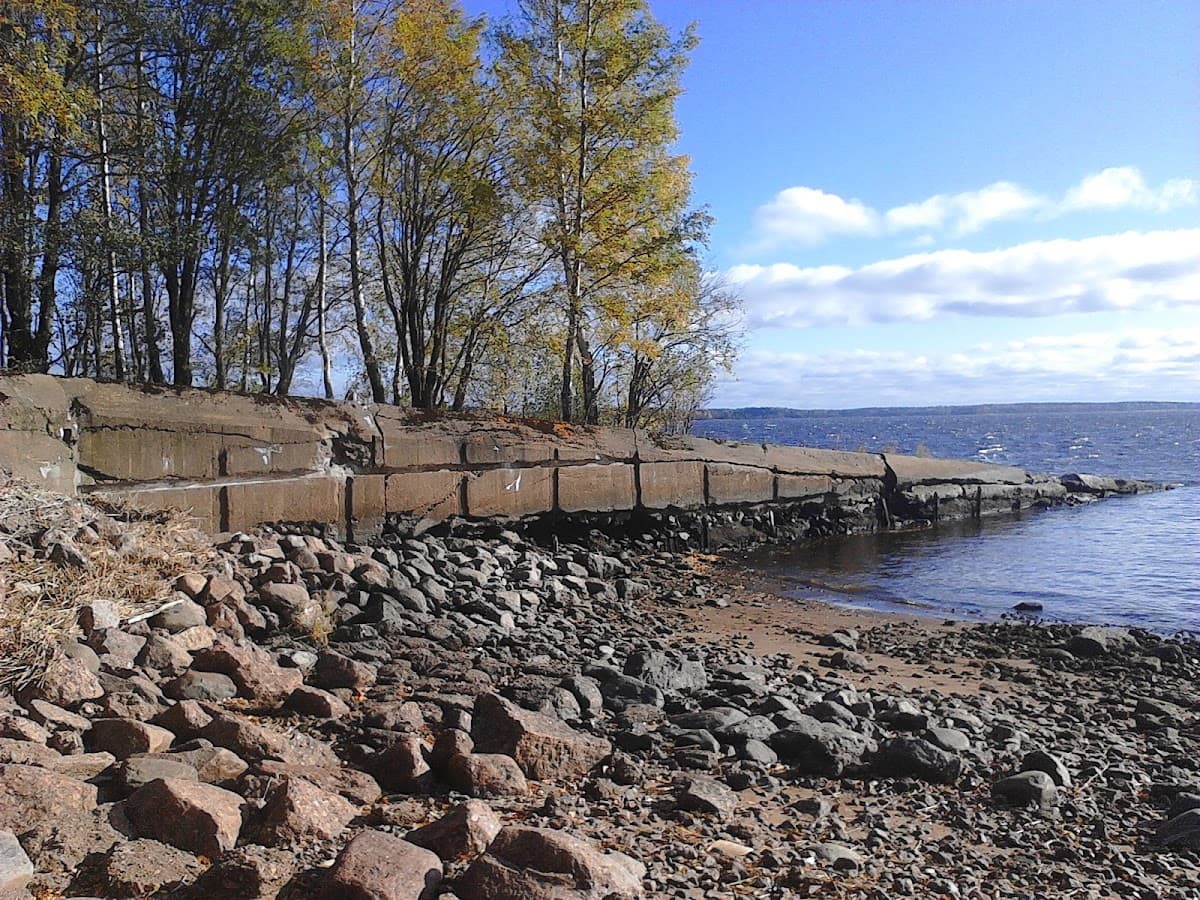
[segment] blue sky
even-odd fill
[[[680,150],[691,156],[696,200],[715,215],[709,262],[741,293],[745,306],[745,345],[733,375],[720,381],[712,404],[836,407],[1062,400],[1200,400],[1200,4],[1189,0],[1056,0],[853,2],[778,0],[650,0],[654,15],[676,30],[695,20],[702,41],[692,58],[679,108]],[[499,16],[516,7],[512,0],[466,0],[467,11]]]

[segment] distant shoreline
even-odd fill
[[[846,409],[805,409],[785,407],[760,407],[714,408],[697,412],[696,420],[737,420],[742,419],[876,416],[881,417],[927,414],[942,415],[948,414],[969,415],[996,414],[1092,412],[1150,411],[1194,411],[1200,414],[1200,403],[1177,401],[1122,401],[1118,402],[1046,402],[898,407],[862,407]]]

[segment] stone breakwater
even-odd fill
[[[739,573],[710,559],[670,552],[679,534],[599,531],[541,539],[525,526],[454,521],[414,533],[387,529],[373,545],[346,544],[310,533],[246,532],[217,535],[210,564],[177,578],[175,596],[150,616],[123,616],[105,601],[88,604],[43,678],[0,700],[0,896],[406,898],[859,897],[1200,897],[1200,647],[1126,630],[1016,624],[953,627],[884,618],[838,627],[741,584]],[[88,565],[80,543],[121,537],[109,527],[4,540],[5,553],[57,565]]]
[[[120,498],[142,509],[183,508],[208,532],[248,529],[264,524],[317,526],[325,533],[365,542],[399,521],[431,523],[454,517],[598,517],[637,525],[682,515],[696,544],[709,548],[767,538],[782,539],[909,526],[1037,508],[1150,488],[1146,483],[1088,476],[1051,477],[986,463],[707,440],[689,437],[659,438],[638,431],[519,421],[487,414],[436,415],[393,407],[353,405],[35,376],[0,376],[0,467],[41,486],[70,495]]]

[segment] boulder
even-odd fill
[[[153,718],[153,723],[161,726],[173,732],[177,737],[185,740],[194,737],[207,725],[212,722],[213,718],[197,700],[188,699],[183,700],[168,708]]]
[[[40,821],[64,820],[83,817],[97,806],[97,788],[92,784],[39,767],[16,764],[0,764],[0,830],[7,830],[19,834]]]
[[[51,735],[48,730],[31,719],[16,715],[0,715],[0,738],[41,744],[45,744]]]
[[[119,627],[121,620],[120,610],[112,600],[98,599],[81,607],[77,616],[77,622],[85,635],[90,635],[94,631],[100,629],[114,629]]]
[[[284,705],[286,709],[308,716],[326,719],[340,719],[349,714],[350,709],[339,697],[318,688],[302,685],[290,694]]]
[[[151,617],[149,624],[155,628],[160,628],[172,633],[180,632],[198,626],[203,626],[207,624],[206,613],[204,608],[193,600],[177,594],[178,601]]]
[[[324,650],[318,656],[318,660],[308,680],[311,684],[320,688],[347,688],[358,691],[364,691],[375,683],[376,677],[375,668],[331,650]]]
[[[138,665],[159,671],[166,675],[177,675],[188,669],[192,662],[191,653],[176,641],[162,634],[152,634],[138,655],[136,660]]]
[[[1163,823],[1157,830],[1158,840],[1167,847],[1196,850],[1200,850],[1200,808],[1194,808],[1185,811]]]
[[[922,738],[914,737],[896,737],[883,744],[875,761],[875,768],[881,774],[888,777],[913,778],[936,784],[953,784],[962,772],[962,760],[957,755]]]
[[[493,840],[486,853],[475,860],[459,881],[458,890],[461,896],[484,900],[620,900],[642,897],[645,866],[620,852],[603,853],[592,843],[561,831],[517,826],[505,826]]]
[[[263,605],[278,615],[285,626],[302,631],[309,631],[322,615],[321,605],[309,592],[305,585],[279,582],[268,582],[258,587],[258,596]]]
[[[22,740],[15,740],[7,738],[0,738],[0,764],[13,764],[52,767],[54,763],[62,758],[61,754],[47,746]]]
[[[301,778],[285,776],[268,793],[265,804],[254,820],[250,835],[256,842],[268,846],[287,846],[292,844],[331,840],[337,837],[358,813],[357,808],[339,795],[322,789]]]
[[[413,792],[425,790],[432,781],[432,772],[425,756],[425,749],[419,737],[414,734],[402,734],[397,741],[371,760],[368,768],[371,773],[384,788],[392,791]]]
[[[102,697],[104,691],[97,677],[82,660],[64,657],[60,657],[50,663],[38,685],[30,696],[65,709],[74,709],[84,702]]]
[[[210,746],[207,741],[195,742],[202,745],[177,750],[161,757],[186,764],[194,769],[199,780],[208,784],[222,785],[236,781],[248,768],[247,763],[227,748]]]
[[[342,849],[328,875],[317,891],[317,896],[323,900],[423,900],[434,897],[442,877],[442,863],[432,851],[379,831],[369,830],[358,834]]]
[[[219,712],[198,734],[219,747],[225,747],[246,760],[273,759],[292,764],[336,768],[341,764],[337,756],[328,745],[300,733],[286,734],[232,712]]]
[[[1029,753],[1024,758],[1021,765],[1021,771],[1025,772],[1034,771],[1042,771],[1049,775],[1057,787],[1071,787],[1072,781],[1070,772],[1064,763],[1058,757],[1044,751],[1038,750]]]
[[[86,736],[86,745],[93,750],[110,752],[118,759],[124,759],[136,753],[158,753],[167,750],[175,739],[175,735],[165,728],[130,719],[114,718],[93,720],[91,729]]]
[[[1066,649],[1077,657],[1092,658],[1103,656],[1111,652],[1123,649],[1135,642],[1128,629],[1105,626],[1087,626],[1069,640]]]
[[[207,898],[256,898],[260,900],[273,900],[295,873],[298,861],[294,854],[284,849],[249,845],[226,852],[195,882],[196,896]]]
[[[89,637],[89,647],[96,652],[103,668],[109,671],[132,668],[138,656],[148,639],[141,635],[133,634],[117,629],[95,630]]]
[[[410,832],[406,838],[409,842],[433,851],[445,862],[476,856],[484,852],[502,828],[502,823],[494,811],[484,801],[473,799],[457,805],[436,821]]]
[[[204,865],[192,854],[155,840],[137,839],[119,843],[110,849],[100,866],[107,895],[117,897],[149,897],[161,891],[167,892],[193,879],[204,870]]]
[[[503,754],[512,757],[527,777],[537,780],[579,776],[588,772],[611,752],[611,746],[607,740],[576,731],[559,720],[546,715],[525,710],[496,694],[490,693],[477,697],[472,718],[472,735],[478,752]]]
[[[116,764],[116,758],[109,752],[92,752],[90,753],[73,753],[69,755],[64,755],[50,763],[47,767],[60,774],[81,780],[89,781]]]
[[[680,654],[654,650],[633,652],[627,659],[624,668],[624,674],[638,679],[665,692],[675,693],[702,690],[708,686],[708,675],[702,663],[685,658]]]
[[[993,785],[993,796],[1006,803],[1017,806],[1035,805],[1043,809],[1058,803],[1057,789],[1051,776],[1042,771],[1026,771],[1002,779]]]
[[[278,666],[268,652],[252,644],[239,646],[228,642],[220,642],[209,648],[197,651],[194,655],[193,667],[198,670],[216,672],[229,676],[237,684],[239,695],[250,701],[253,709],[267,711],[275,709],[297,688],[304,682],[300,670]]]
[[[193,781],[199,781],[197,770],[185,761],[158,755],[137,755],[127,759],[117,768],[115,781],[118,788],[126,795],[157,779],[173,779]]]
[[[163,842],[183,850],[212,858],[235,846],[242,826],[242,798],[236,794],[211,785],[179,779],[157,779],[136,790],[125,802],[126,814],[133,828],[139,835]]]
[[[682,809],[715,816],[719,820],[724,821],[731,818],[737,807],[737,794],[724,784],[708,776],[698,775],[688,778],[677,798],[677,804]]]
[[[81,733],[87,731],[91,726],[90,720],[69,711],[57,705],[41,699],[32,699],[25,704],[31,718],[37,723],[55,732],[66,730]]]
[[[23,892],[25,886],[32,877],[36,870],[12,831],[0,829],[0,897],[13,896]]]
[[[238,690],[237,685],[229,676],[216,672],[201,672],[193,669],[185,672],[180,676],[163,685],[163,693],[171,699],[215,702],[236,697]]]
[[[382,790],[374,778],[364,772],[349,768],[329,768],[288,764],[275,761],[264,761],[255,767],[256,773],[273,778],[300,778],[328,792],[339,794],[357,807],[369,806],[382,796]]]
[[[441,772],[443,778],[454,789],[469,796],[492,798],[519,796],[528,793],[528,785],[520,767],[511,757],[501,754],[489,754],[469,753],[451,757]]]
[[[685,730],[704,730],[714,733],[720,732],[748,718],[748,714],[733,707],[725,706],[715,706],[693,712],[683,713],[672,717],[670,722]]]
[[[835,723],[825,723],[801,714],[795,714],[787,726],[770,736],[769,743],[782,762],[794,766],[799,773],[839,777],[845,772],[860,767],[866,757],[874,748],[873,742],[863,735]]]
[[[836,870],[846,872],[857,872],[862,866],[864,861],[862,855],[851,848],[839,843],[827,842],[812,846],[811,850],[815,857],[829,864]]]

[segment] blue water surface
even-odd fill
[[[753,555],[751,563],[798,585],[796,593],[854,605],[895,609],[916,607],[951,616],[995,619],[1022,601],[1042,602],[1046,619],[1135,625],[1166,633],[1200,630],[1200,404],[1161,409],[1077,407],[1048,410],[923,410],[808,415],[798,418],[711,419],[699,421],[693,431],[701,436],[840,449],[929,453],[938,457],[979,459],[1052,474],[1080,472],[1138,478],[1177,484],[1176,490],[1108,500],[1092,504],[915,531],[836,538]]]

